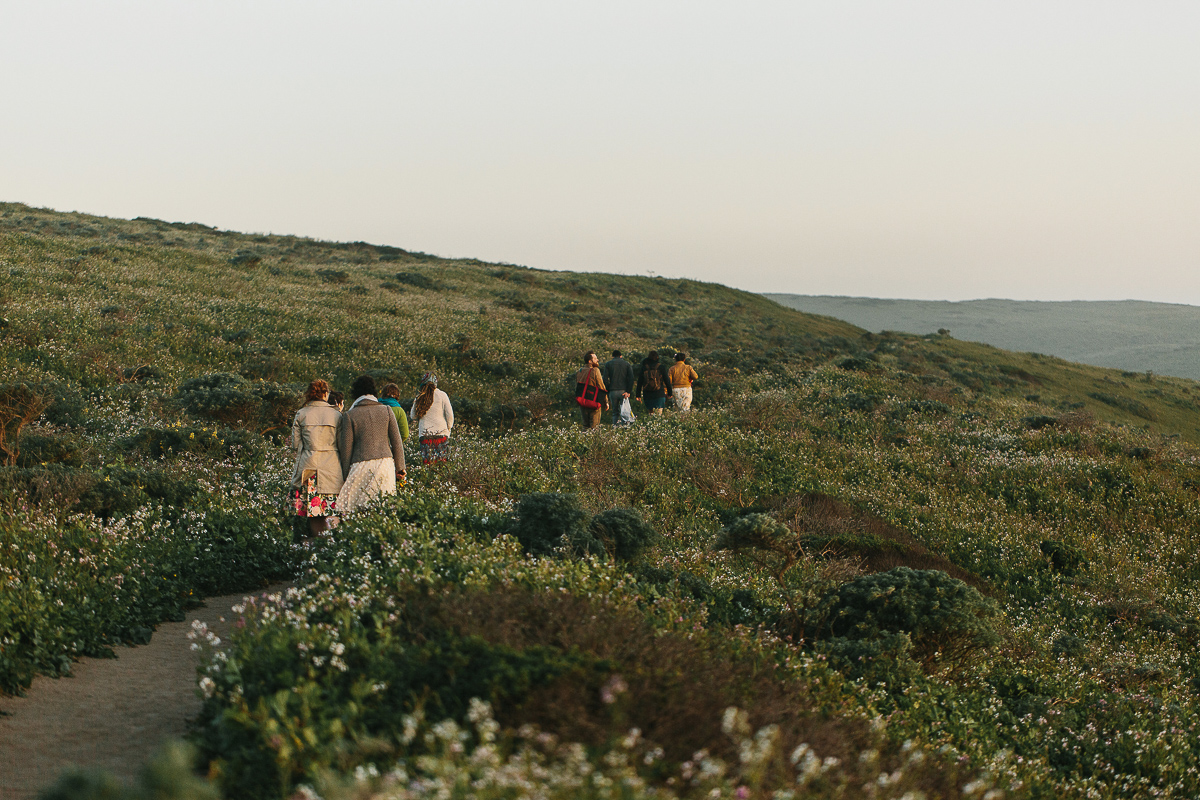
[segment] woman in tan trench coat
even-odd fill
[[[318,379],[309,384],[305,397],[305,404],[296,414],[292,427],[292,443],[297,451],[297,458],[292,480],[292,493],[296,515],[307,518],[310,535],[315,535],[329,528],[329,519],[337,515],[337,496],[343,485],[343,477],[337,449],[337,439],[341,421],[341,413],[327,402],[330,389],[326,381]]]

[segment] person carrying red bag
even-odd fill
[[[584,357],[584,367],[576,373],[576,401],[581,409],[583,427],[587,429],[597,428],[600,424],[602,410],[606,410],[608,406],[608,392],[602,376],[597,355],[594,351],[588,351]]]

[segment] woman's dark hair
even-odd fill
[[[659,353],[655,350],[650,350],[646,357],[645,361],[651,363],[659,361]]]
[[[686,360],[686,355],[682,352],[676,352],[674,356],[675,361],[679,362]]]
[[[375,381],[371,376],[365,375],[360,375],[353,383],[350,390],[351,396],[355,398],[361,397],[365,395],[376,395],[376,386]]]
[[[331,391],[327,397],[327,401],[331,406],[336,406],[344,402],[344,393],[336,391]]]
[[[324,380],[320,379],[316,379],[309,384],[304,397],[304,402],[306,403],[319,399],[330,391],[330,385]]]
[[[430,382],[423,385],[420,391],[414,401],[413,411],[415,420],[423,418],[430,408],[434,398],[434,394],[437,388],[435,383]]]
[[[380,397],[391,398],[398,400],[401,398],[400,390],[397,384],[393,383],[389,383],[380,390]]]

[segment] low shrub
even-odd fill
[[[560,550],[564,550],[578,554],[589,553],[599,555],[606,553],[604,547],[589,530],[589,514],[581,507],[577,495],[556,493],[534,493],[523,496],[518,503],[513,521],[513,532],[527,553],[537,556],[549,556]]]
[[[1155,422],[1157,416],[1153,409],[1144,403],[1136,399],[1099,392],[1092,392],[1087,396],[1105,404],[1128,412],[1140,418]]]
[[[0,463],[11,465],[16,464],[18,453],[18,443],[23,428],[40,417],[52,401],[35,385],[25,382],[0,384]]]
[[[998,613],[996,604],[965,583],[937,570],[916,570],[900,567],[889,571],[857,578],[830,592],[814,612],[810,627],[821,639],[884,640],[895,634],[903,634],[910,638],[913,658],[926,669],[961,668],[979,651],[1001,641],[991,622]]]
[[[19,451],[16,466],[24,468],[60,464],[71,467],[81,467],[84,462],[83,447],[75,436],[37,433],[26,433],[19,439]]]
[[[157,458],[168,458],[188,453],[220,458],[235,457],[244,463],[257,466],[263,462],[266,452],[263,437],[244,429],[212,428],[197,426],[177,426],[165,428],[143,428],[134,435],[123,440],[120,444],[125,451]]]
[[[195,774],[195,748],[182,742],[173,742],[164,746],[159,752],[140,772],[134,785],[127,786],[107,772],[72,769],[60,776],[57,781],[39,794],[40,800],[219,800],[219,793],[212,783]]]
[[[633,508],[613,508],[598,514],[590,521],[589,530],[593,537],[601,542],[609,555],[618,561],[634,561],[657,539],[657,535],[651,526],[645,521],[640,512]]]
[[[59,513],[82,513],[106,519],[127,514],[152,501],[180,506],[195,498],[201,492],[197,479],[173,470],[122,467],[116,466],[95,470],[71,467],[64,464],[28,467],[0,467],[0,493],[9,504],[52,509]]]
[[[789,555],[795,552],[798,546],[796,538],[787,527],[768,514],[753,512],[739,517],[721,529],[713,545],[713,550],[725,550],[736,551],[752,549],[784,555]]]
[[[316,276],[323,282],[337,284],[343,284],[348,283],[350,276],[349,271],[328,268],[316,269]]]
[[[412,286],[416,288],[428,290],[435,290],[443,288],[443,284],[423,273],[410,271],[403,271],[395,274],[393,279],[398,283]]]
[[[1052,540],[1045,540],[1040,543],[1039,548],[1042,554],[1048,558],[1052,569],[1056,572],[1069,577],[1075,576],[1087,566],[1088,562],[1082,551],[1076,547],[1065,542]]]
[[[251,381],[234,373],[213,373],[186,381],[180,387],[176,397],[190,414],[216,421],[228,426],[244,427],[263,432],[285,428],[290,424],[291,416],[300,403],[300,393],[291,387],[264,381]]]

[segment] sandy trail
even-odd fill
[[[38,676],[24,697],[0,697],[0,740],[0,800],[32,800],[68,767],[101,768],[128,782],[165,741],[184,735],[187,721],[199,712],[200,703],[196,690],[198,656],[187,637],[193,619],[201,619],[225,641],[235,616],[230,609],[249,592],[207,599],[205,607],[186,612],[185,622],[160,623],[149,644],[132,648],[116,647],[117,659],[84,659],[74,665],[71,676],[60,680]],[[262,591],[275,592],[285,588],[281,584]]]

